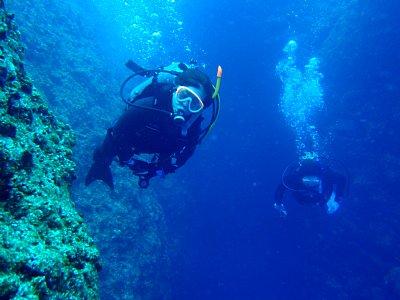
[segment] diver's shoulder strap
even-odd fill
[[[163,72],[157,73],[153,76],[149,78],[139,85],[134,88],[129,96],[132,100],[141,94],[142,94],[145,89],[153,83],[166,84],[174,86],[176,85],[175,80],[176,76],[181,73],[189,67],[182,63],[178,63],[174,62],[168,66],[161,69],[168,72]]]
[[[135,87],[132,91],[130,95],[130,99],[133,100],[139,96],[143,93],[144,89],[151,85],[153,81],[153,78],[149,78],[142,83]]]

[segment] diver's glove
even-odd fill
[[[274,203],[274,207],[278,212],[279,210],[280,217],[284,218],[285,216],[286,218],[287,214],[286,208],[285,208],[283,203],[277,204],[278,203]]]
[[[338,209],[340,205],[335,199],[336,195],[335,191],[333,191],[331,196],[326,204],[327,206],[327,212],[328,214],[332,214],[336,212]]]

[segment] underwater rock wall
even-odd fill
[[[145,191],[140,191],[137,186],[137,180],[128,170],[118,167],[113,169],[115,189],[112,193],[102,182],[95,182],[87,188],[82,182],[92,162],[92,154],[96,145],[102,141],[108,127],[112,125],[123,110],[124,106],[118,95],[121,82],[128,73],[124,66],[125,61],[119,58],[119,53],[104,48],[121,47],[121,41],[108,32],[108,25],[96,13],[92,1],[27,0],[23,2],[14,0],[6,2],[16,15],[16,21],[21,31],[21,37],[27,48],[26,52],[27,70],[33,77],[36,85],[46,96],[52,109],[69,123],[76,134],[76,144],[74,148],[74,158],[77,165],[76,174],[72,189],[73,198],[91,230],[101,254],[102,270],[99,274],[99,290],[101,299],[168,299],[168,292],[164,279],[168,271],[168,257],[165,252],[165,227],[164,214],[158,202],[158,196],[151,187]],[[136,59],[133,52],[129,58]]]
[[[14,23],[14,16],[5,11],[4,2],[0,1],[0,137],[0,225],[1,229],[0,246],[0,299],[98,299],[97,276],[99,268],[99,253],[81,217],[77,212],[71,199],[70,188],[75,175],[75,164],[72,157],[72,149],[75,143],[75,135],[69,126],[59,120],[49,109],[43,97],[34,86],[24,70],[24,50],[20,44],[20,34]]]

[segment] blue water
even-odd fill
[[[400,299],[400,243],[399,233],[400,207],[397,188],[400,171],[399,135],[400,125],[400,84],[398,68],[400,64],[398,1],[237,1],[125,1],[95,0],[86,4],[102,15],[105,34],[94,38],[103,40],[105,57],[110,57],[110,70],[121,81],[126,74],[119,73],[126,59],[131,58],[147,67],[154,67],[178,60],[198,59],[213,80],[218,66],[223,66],[220,115],[214,129],[185,166],[173,175],[186,193],[172,199],[158,195],[166,217],[170,242],[171,268],[168,279],[173,299],[269,299],[273,300],[346,299]],[[351,172],[351,192],[336,214],[330,215],[320,208],[298,205],[295,201],[287,202],[288,217],[282,220],[273,207],[273,195],[285,167],[299,156],[298,135],[281,108],[284,86],[275,69],[285,56],[284,47],[291,40],[297,41],[296,66],[302,73],[309,59],[315,57],[320,60],[319,70],[324,77],[319,81],[323,105],[312,114],[310,124],[317,128],[319,143],[317,149],[322,154],[342,161]],[[185,203],[184,208],[177,209],[179,202]],[[151,185],[163,184],[156,180]]]
[[[395,182],[399,179],[399,163],[385,162],[390,152],[399,161],[398,138],[390,138],[399,128],[399,123],[394,119],[393,108],[398,111],[399,81],[396,69],[399,64],[399,21],[395,11],[400,8],[394,1],[378,5],[372,1],[346,6],[345,2],[333,4],[324,1],[298,2],[251,1],[243,2],[220,1],[216,4],[202,1],[185,12],[192,39],[208,51],[207,61],[212,65],[221,64],[224,68],[221,116],[211,138],[199,151],[186,169],[186,184],[195,194],[193,203],[178,226],[184,226],[183,256],[176,258],[176,276],[173,285],[174,299],[396,299],[400,295],[394,293],[385,281],[390,269],[398,265],[398,227],[399,208],[394,191]],[[330,216],[320,210],[288,203],[289,217],[281,221],[272,207],[274,190],[286,165],[296,157],[295,137],[278,107],[283,86],[275,73],[275,67],[283,56],[282,48],[292,38],[299,43],[298,55],[299,67],[303,66],[310,57],[317,56],[321,61],[320,71],[325,74],[321,83],[325,91],[325,110],[315,117],[323,142],[324,151],[344,161],[351,170],[354,183],[350,197],[342,206],[336,215]],[[313,22],[320,23],[322,33],[313,34]],[[341,99],[344,94],[357,90],[360,95]],[[394,173],[390,183],[384,172]],[[337,123],[343,126],[343,130],[334,129]],[[359,184],[360,177],[366,177],[366,182]],[[389,238],[386,244],[382,236]],[[192,176],[194,168],[197,178]]]

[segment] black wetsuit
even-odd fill
[[[94,163],[86,178],[86,185],[97,179],[103,180],[113,189],[113,183],[109,166],[114,158],[118,156],[121,165],[128,165],[136,174],[142,172],[147,180],[156,175],[156,171],[160,170],[164,174],[171,173],[184,164],[193,153],[201,135],[201,124],[203,117],[199,115],[187,131],[187,135],[183,135],[181,126],[174,122],[172,114],[172,96],[175,87],[171,84],[155,82],[144,89],[142,93],[135,98],[135,106],[129,106],[113,127],[108,129],[107,134],[101,146],[97,147],[94,153]],[[154,155],[151,161],[139,160],[133,157],[144,153]]]

